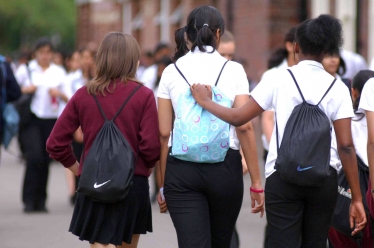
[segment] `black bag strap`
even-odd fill
[[[327,90],[321,99],[318,103],[317,105],[319,105],[328,93],[331,89],[335,83],[336,82],[336,78],[335,78],[328,89]]]
[[[114,116],[111,121],[114,121],[116,117],[117,117],[124,107],[135,93],[142,85],[139,85],[132,91],[125,101],[121,106],[120,108]],[[98,100],[96,96],[94,94],[93,96],[95,101],[102,115],[106,122],[108,120]]]
[[[184,75],[180,70],[176,64],[175,62],[174,65],[177,70],[181,76],[182,76],[189,86],[192,86],[190,84]]]
[[[291,75],[294,81],[301,96],[303,100],[303,102],[306,102],[304,97],[298,84],[291,70],[289,69],[287,69],[288,71]],[[336,78],[335,78],[328,89],[327,90],[321,99],[316,106],[318,106],[328,93],[331,89],[335,83],[336,82]]]
[[[289,69],[287,69],[288,71],[291,75],[293,79],[300,94],[302,98],[303,102],[306,102],[304,97],[298,84],[291,70]]]
[[[4,61],[0,61],[0,67],[2,76],[1,83],[2,81],[1,90],[2,98],[1,107],[1,111],[3,111],[5,107],[7,100],[6,83],[7,77],[7,73],[5,63]]]
[[[223,70],[228,62],[230,61],[228,60],[227,60],[222,67],[220,72],[216,81],[215,86],[217,86],[219,80]]]
[[[230,61],[228,59],[223,65],[218,76],[216,80],[215,86],[217,86],[219,80],[223,70],[228,62]],[[189,86],[191,86],[190,84],[184,75],[180,70],[176,64],[175,62],[174,65],[177,70],[181,76],[182,76]]]

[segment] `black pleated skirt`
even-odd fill
[[[149,195],[149,185],[147,177],[138,176],[134,176],[133,182],[133,186],[129,191],[128,195],[125,200],[114,203],[105,203],[95,202],[85,195],[78,193],[72,219],[70,226],[69,231],[78,236],[80,240],[88,240],[91,244],[95,243],[120,245],[124,242],[130,244],[131,240],[133,234],[146,234],[146,232],[152,232],[152,217],[150,200]]]

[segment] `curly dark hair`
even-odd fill
[[[302,53],[310,55],[332,54],[339,54],[339,50],[343,43],[342,32],[342,28],[341,24],[339,20],[330,15],[320,15],[319,17],[314,19],[310,19],[305,21],[299,25],[296,31],[296,41],[299,45]]]

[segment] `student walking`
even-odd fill
[[[26,162],[26,168],[23,185],[23,190],[22,194],[24,206],[24,212],[28,213],[37,212],[47,212],[46,204],[47,198],[47,185],[49,170],[50,159],[45,146],[47,139],[50,134],[58,116],[58,111],[60,99],[60,88],[66,75],[62,68],[52,63],[53,46],[50,40],[46,38],[41,38],[36,42],[35,51],[36,60],[30,61],[28,70],[25,71],[27,80],[23,84],[22,89],[23,93],[27,93],[32,95],[30,110],[30,117],[27,125],[24,126],[22,132],[22,145],[24,149]]]
[[[241,158],[239,150],[239,142],[247,161],[252,155],[250,147],[255,146],[255,141],[250,134],[250,123],[246,123],[236,129],[237,137],[234,136],[235,127],[227,127],[227,131],[219,132],[218,136],[227,140],[220,144],[221,149],[225,148],[220,162],[214,162],[216,157],[222,156],[217,152],[208,156],[209,152],[220,151],[219,145],[209,142],[207,136],[198,137],[192,134],[189,138],[187,131],[198,132],[200,124],[202,133],[208,133],[210,124],[212,130],[217,130],[221,124],[216,123],[216,117],[204,117],[192,120],[197,124],[186,128],[186,122],[180,121],[181,115],[188,114],[189,110],[182,110],[185,106],[182,100],[186,97],[184,93],[189,91],[189,84],[198,81],[202,81],[212,85],[217,85],[217,89],[224,93],[219,100],[225,96],[230,107],[239,107],[247,101],[249,92],[247,78],[243,67],[238,63],[226,60],[217,51],[221,36],[225,30],[224,20],[218,10],[210,6],[202,6],[192,10],[187,19],[187,25],[183,28],[176,30],[177,51],[174,57],[175,63],[167,67],[162,75],[158,92],[158,107],[161,147],[160,163],[162,180],[164,188],[165,200],[159,194],[158,199],[161,212],[169,211],[178,236],[178,244],[180,248],[205,248],[209,247],[220,248],[229,248],[234,226],[241,207],[243,196],[243,182]],[[263,213],[263,192],[258,164],[247,162],[249,172],[252,180],[251,193],[253,213]],[[189,147],[180,144],[181,140],[176,138],[179,133],[184,141],[190,140],[197,145]],[[188,150],[192,152],[201,152],[201,159],[195,159],[198,154],[192,154],[188,157],[183,158],[183,152]],[[185,41],[185,34],[190,45],[190,51]],[[177,155],[177,151],[182,151],[181,157]],[[172,125],[174,114],[176,122]],[[207,163],[205,159],[214,160]],[[172,130],[174,135],[169,135]]]
[[[58,120],[47,142],[47,149],[51,157],[73,172],[76,176],[80,176],[85,165],[85,158],[79,165],[71,147],[74,133],[80,125],[84,134],[83,141],[84,145],[83,158],[87,157],[96,137],[105,121],[103,115],[110,120],[117,114],[114,123],[130,145],[133,153],[137,155],[132,186],[125,199],[112,203],[106,203],[95,201],[84,194],[78,192],[69,231],[76,235],[82,240],[88,240],[91,248],[106,247],[137,247],[140,234],[145,234],[152,231],[151,208],[150,203],[148,178],[155,163],[159,158],[159,141],[156,104],[153,93],[150,89],[142,86],[135,78],[140,52],[138,44],[132,36],[125,34],[114,32],[106,35],[102,42],[97,54],[96,61],[97,75],[73,95]],[[118,112],[126,99],[130,99],[122,110]],[[134,89],[138,90],[132,94]]]
[[[351,125],[353,141],[357,155],[362,161],[367,167],[368,165],[367,147],[368,135],[367,122],[365,114],[363,111],[359,111],[358,109],[360,102],[361,93],[365,84],[370,78],[374,77],[374,71],[368,70],[363,70],[356,74],[352,81],[352,90],[351,88],[352,95],[353,107],[355,112],[355,116],[352,120],[352,125]],[[350,238],[330,227],[329,235],[329,239],[333,245],[334,248],[360,248],[358,247],[369,248],[374,246],[374,240],[371,231],[371,227],[368,221],[368,223],[363,230],[363,235],[360,246]],[[369,203],[372,199],[370,193],[370,196]],[[369,200],[365,198],[366,202]],[[367,192],[361,192],[364,194]]]
[[[268,225],[268,236],[265,246],[270,248],[293,247],[304,247],[322,248],[326,247],[327,236],[333,211],[335,206],[337,194],[337,175],[336,168],[330,162],[331,135],[330,130],[333,124],[336,133],[338,152],[352,192],[352,201],[350,209],[350,219],[354,234],[363,229],[366,223],[366,218],[358,181],[357,163],[350,128],[353,113],[348,88],[340,81],[335,79],[323,69],[321,62],[326,54],[335,54],[339,49],[342,42],[342,29],[338,20],[328,15],[322,15],[317,18],[308,20],[299,25],[296,32],[294,47],[294,53],[298,55],[299,63],[288,70],[279,70],[277,80],[262,80],[253,92],[248,102],[240,108],[236,109],[226,108],[215,103],[211,100],[212,94],[209,86],[198,84],[191,86],[192,94],[199,105],[218,117],[236,126],[242,125],[264,111],[274,108],[276,115],[276,129],[271,140],[268,158],[265,168],[266,181],[265,192],[266,209]]]

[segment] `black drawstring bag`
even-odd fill
[[[351,233],[354,230],[350,228],[349,215],[349,210],[351,202],[351,190],[344,172],[342,168],[338,175],[338,196],[336,205],[334,211],[332,220],[331,225],[334,229],[352,239],[360,246],[363,236],[363,232],[361,231],[352,237]],[[361,159],[358,155],[357,158],[359,180],[363,203],[367,217],[370,216],[366,199],[366,193],[368,189],[369,173],[369,169]],[[367,225],[371,223],[370,218],[366,218],[368,219]]]
[[[323,184],[325,179],[330,175],[330,158],[331,136],[331,127],[329,118],[326,115],[318,106],[333,86],[336,80],[334,80],[317,105],[312,105],[306,102],[299,86],[292,72],[288,69],[298,90],[303,101],[300,105],[295,106],[286,124],[281,144],[279,146],[279,135],[277,121],[276,124],[276,138],[278,151],[278,155],[275,164],[275,168],[285,182],[292,183],[301,186],[319,186]]]
[[[111,121],[107,119],[95,95],[93,96],[105,121],[103,126],[98,133],[93,143],[87,156],[84,160],[84,164],[77,191],[91,198],[95,201],[106,203],[113,203],[125,199],[133,183],[133,177],[137,156],[133,151],[130,145],[119,129],[114,123],[115,118],[116,118],[133,95],[143,85],[139,85],[132,92],[115,115]]]

